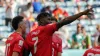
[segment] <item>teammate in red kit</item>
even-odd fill
[[[61,35],[57,34],[53,34],[52,41],[52,56],[62,56],[62,40],[59,36]]]
[[[86,50],[83,56],[100,56],[100,35],[98,38],[98,46],[90,49]]]
[[[93,9],[88,9],[84,11],[72,16],[70,16],[61,21],[62,22],[52,23],[52,21],[53,21],[51,17],[52,17],[50,14],[46,13],[41,13],[37,16],[37,20],[39,25],[36,29],[30,32],[27,36],[25,41],[27,48],[26,46],[27,51],[29,48],[30,52],[31,50],[32,56],[52,56],[52,36],[54,32],[64,25],[68,24],[72,22],[78,18],[83,15],[87,15],[89,12],[90,11]],[[50,24],[51,23],[53,24]]]
[[[56,33],[56,31],[55,31],[52,36],[52,56],[62,56],[62,39],[60,38],[60,34]],[[57,19],[52,17],[52,19],[55,19],[51,21],[53,22],[51,23],[57,22]]]
[[[12,33],[8,38],[6,42],[5,56],[22,56],[23,48],[24,38],[23,40],[22,34],[25,33],[26,28],[26,24],[24,20],[22,19],[25,19],[21,16],[15,16],[17,17],[13,18],[12,23],[12,27],[14,28],[15,32]]]

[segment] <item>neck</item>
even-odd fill
[[[39,26],[46,26],[43,24],[39,24]]]
[[[20,29],[16,29],[18,30],[14,31],[22,35],[22,30]]]
[[[47,24],[45,24],[41,22],[42,23],[38,23],[40,27],[41,26],[45,26]]]

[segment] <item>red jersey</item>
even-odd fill
[[[23,42],[24,40],[20,34],[16,32],[15,32],[11,34],[8,38],[6,42],[6,43],[5,56],[12,56],[13,52],[18,52],[19,54],[19,56],[22,56],[22,54]]]
[[[59,34],[54,34],[52,40],[52,56],[57,56],[59,51],[60,52],[62,53],[62,41],[60,37],[59,39]]]
[[[97,47],[89,49],[85,52],[83,56],[100,56],[100,46],[97,46]]]
[[[26,38],[26,41],[25,39],[27,46],[26,44],[27,47],[26,48],[30,49],[32,54],[32,56],[52,56],[52,36],[53,34],[57,29],[55,22],[54,24],[50,24],[45,26],[39,26],[34,30],[29,33]]]

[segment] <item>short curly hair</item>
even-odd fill
[[[40,21],[40,19],[43,19],[47,17],[52,17],[52,15],[48,13],[44,12],[42,13],[41,13],[37,16],[36,20],[37,18],[37,21]]]

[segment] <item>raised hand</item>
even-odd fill
[[[91,12],[95,12],[93,10],[93,8],[89,8],[91,9],[88,9],[84,11],[83,12],[84,15],[87,15],[91,13]]]

